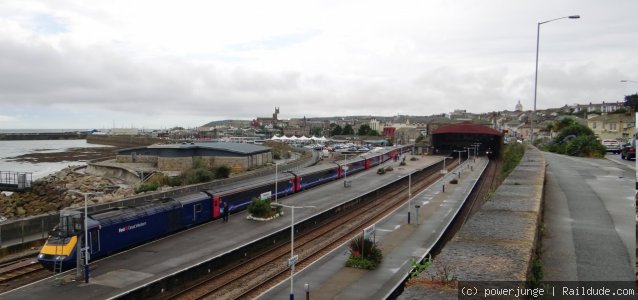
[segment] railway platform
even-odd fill
[[[104,299],[115,298],[137,288],[148,285],[157,280],[224,254],[244,245],[249,244],[269,234],[290,227],[290,219],[283,217],[265,223],[246,219],[247,213],[244,211],[230,216],[228,224],[217,220],[90,263],[91,269],[90,283],[86,284],[82,279],[75,279],[76,270],[71,270],[0,295],[0,299],[72,299],[76,300],[87,299]],[[317,208],[313,210],[296,210],[295,222],[304,220],[320,212],[350,200],[395,180],[406,177],[410,172],[441,162],[441,156],[425,156],[416,161],[407,161],[407,166],[399,166],[399,162],[389,161],[382,166],[394,165],[394,171],[381,176],[376,174],[376,167],[347,177],[351,187],[345,188],[342,179],[278,200],[287,205],[311,205]]]
[[[425,190],[414,196],[411,201],[412,205],[420,205],[418,226],[415,220],[415,209],[412,210],[412,222],[407,224],[408,202],[400,207],[375,225],[375,238],[381,249],[384,256],[381,265],[375,270],[366,270],[344,267],[349,254],[348,244],[344,244],[334,251],[326,255],[310,266],[294,275],[294,291],[297,298],[305,300],[305,284],[309,284],[310,299],[386,299],[393,290],[402,282],[413,267],[413,261],[419,261],[426,256],[442,235],[462,206],[488,161],[484,158],[479,158],[473,163],[464,162],[458,184],[448,184],[451,180],[458,177],[459,168],[447,174]],[[258,299],[286,299],[290,293],[290,281],[285,281],[261,295]],[[442,191],[445,183],[445,192]]]

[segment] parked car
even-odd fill
[[[632,138],[630,142],[623,147],[621,151],[621,159],[628,159],[626,160],[635,159],[636,157],[635,151],[636,149],[636,139]]]
[[[619,141],[610,139],[605,139],[607,140],[603,140],[602,143],[606,148],[607,153],[608,152],[611,152],[615,154],[619,154],[621,151],[621,145]]]

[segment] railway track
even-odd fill
[[[308,233],[295,237],[295,254],[299,256],[299,260],[295,267],[298,272],[327,253],[347,242],[360,233],[362,229],[376,222],[408,200],[405,192],[408,187],[404,184],[399,184],[387,192],[347,213],[327,221]],[[170,298],[183,299],[246,299],[255,298],[264,291],[287,278],[289,270],[287,263],[290,253],[289,244],[284,244],[266,254],[185,290],[171,295]],[[439,169],[434,169],[413,177],[412,187],[416,194],[440,178]],[[447,169],[453,169],[458,163],[452,163]]]
[[[53,273],[45,269],[34,257],[32,258],[22,259],[0,265],[0,293],[8,291],[27,284],[49,276]]]

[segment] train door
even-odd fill
[[[218,196],[213,196],[213,217],[215,218],[219,218],[220,216],[220,197]]]
[[[365,161],[364,167],[367,171],[371,166],[371,162],[370,159],[372,158],[369,158],[365,159]]]
[[[301,183],[302,177],[297,175],[296,174],[293,180],[293,192],[296,192],[301,190]]]
[[[199,217],[201,214],[203,210],[203,206],[201,203],[197,203],[193,205],[193,223],[198,223],[200,222],[200,218]]]
[[[100,250],[100,233],[99,228],[94,228],[89,232],[90,240],[90,248],[89,246],[91,256],[88,258],[92,257],[97,254]]]

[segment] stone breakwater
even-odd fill
[[[545,158],[539,149],[528,147],[524,156],[519,164],[485,204],[481,208],[462,228],[435,258],[430,266],[418,277],[409,281],[408,287],[398,299],[457,299],[458,295],[456,283],[460,281],[511,281],[524,282],[529,279],[539,237],[538,230],[542,213],[542,201],[545,173]]]
[[[0,214],[9,219],[20,218],[55,211],[71,207],[79,207],[84,205],[84,197],[74,192],[69,192],[72,190],[83,192],[89,192],[104,191],[106,195],[89,198],[88,204],[105,203],[131,196],[134,194],[131,188],[121,188],[108,178],[94,176],[86,174],[80,171],[75,171],[76,167],[68,167],[60,171],[35,181],[32,185],[32,191],[28,193],[14,193],[10,195],[0,194]]]

